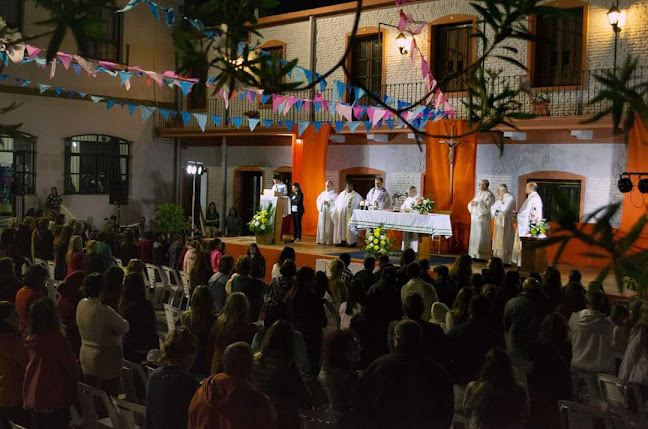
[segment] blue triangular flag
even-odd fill
[[[4,81],[8,79],[9,77],[9,75],[5,73],[4,73],[0,75],[0,81]]]
[[[315,112],[319,112],[321,110],[322,104],[322,103],[318,101],[319,102],[314,102],[312,103],[314,107]]]
[[[42,93],[46,91],[46,90],[50,88],[50,85],[42,84],[38,84],[38,87],[40,94],[44,94]]]
[[[264,127],[268,128],[272,125],[273,121],[270,119],[263,119],[262,122]]]
[[[191,118],[191,112],[181,111],[181,114],[184,125],[187,125],[189,122]]]
[[[194,82],[181,80],[177,80],[178,84],[179,85],[184,96],[187,96],[190,91],[191,91],[192,87],[194,84]]]
[[[90,97],[93,102],[93,103],[97,103],[102,100],[104,99],[104,97],[94,96],[90,96]]]
[[[157,4],[149,0],[145,0],[148,5],[153,15],[155,16],[156,20],[160,21],[160,17]]]
[[[67,94],[68,98],[72,98],[74,95],[74,91],[68,90]]]
[[[254,118],[249,118],[248,120],[248,124],[250,131],[254,131],[254,130],[261,121],[260,119]]]
[[[395,120],[393,119],[389,119],[385,121],[385,122],[390,130],[393,130],[395,124]]]
[[[336,80],[335,83],[335,87],[338,97],[343,100],[344,98],[345,93],[346,89],[346,85],[342,81]]]
[[[272,95],[270,94],[262,94],[261,97],[261,101],[264,106],[272,97]]]
[[[336,103],[331,103],[327,106],[329,107],[329,113],[331,116],[335,116],[336,110]]]
[[[5,66],[7,67],[9,63],[9,58],[8,54],[4,52],[0,52],[0,57]]]
[[[125,84],[124,83],[127,81],[133,76],[133,73],[121,71],[119,72],[120,78],[120,86]]]
[[[205,31],[207,28],[201,21],[197,19],[193,19],[185,17],[185,19],[191,23],[195,28],[201,31]]]
[[[54,93],[55,95],[55,97],[59,97],[61,94],[63,90],[63,89],[55,87]]]
[[[323,81],[320,81],[320,92],[324,92],[327,86],[327,82],[325,80],[321,80]],[[322,75],[317,74],[316,75],[318,80],[321,76]]]
[[[128,106],[129,115],[131,115],[131,117],[136,110],[137,110],[138,106],[138,105],[129,103]]]
[[[304,103],[304,101],[303,100],[299,100],[292,106],[296,109],[295,110],[299,111]]]
[[[46,64],[46,58],[38,57],[38,55],[35,59],[36,64],[41,67],[44,67]]]
[[[221,120],[222,120],[221,116],[212,116],[212,119],[216,127],[221,125]]]
[[[341,132],[344,126],[344,122],[342,121],[335,121],[335,127],[338,133],[342,133]]]
[[[362,122],[360,121],[347,121],[347,125],[353,134],[358,127],[359,127]]]
[[[127,5],[117,11],[118,12],[125,12],[137,6],[140,2],[140,0],[130,0]]]
[[[354,87],[354,96],[355,102],[358,102],[366,92],[364,89],[356,87]]]
[[[170,109],[164,109],[160,108],[159,111],[161,115],[164,119],[165,121],[169,121]]]
[[[310,124],[310,122],[308,121],[301,121],[299,122],[298,123],[298,137],[302,137],[301,136],[308,127]]]
[[[79,76],[82,69],[82,66],[79,64],[72,64],[73,69],[77,77],[78,76]]]
[[[141,106],[141,121],[145,123],[155,110],[156,108],[152,106]]]
[[[231,119],[234,124],[238,130],[241,126],[242,125],[243,119],[242,117],[235,117]]]
[[[173,9],[174,8],[167,9],[163,8],[165,12],[166,16],[166,25],[169,26],[173,25],[175,21],[175,13]]]
[[[23,79],[23,80],[21,84],[22,87],[24,87],[30,84],[31,82],[31,80],[27,79]]]
[[[88,94],[84,92],[77,92],[78,94],[81,98],[86,98],[84,97]]]
[[[107,110],[109,111],[114,106],[115,102],[114,100],[110,99],[108,99],[107,102]]]
[[[366,129],[366,131],[370,131],[372,124],[371,126],[371,121],[367,120],[362,122],[364,125]]]
[[[324,122],[322,121],[317,121],[313,122],[314,131],[318,134]]]
[[[308,83],[311,83],[312,81],[313,76],[313,72],[309,70],[305,69],[303,69],[304,74],[306,79]]]
[[[207,115],[205,114],[194,113],[193,115],[196,119],[201,130],[204,132],[205,130],[207,119]]]
[[[399,100],[397,103],[398,108],[396,109],[401,110],[406,107],[410,105],[411,104],[410,102],[406,102]]]
[[[290,131],[292,131],[294,126],[294,121],[290,120],[286,120],[285,122],[286,128]]]

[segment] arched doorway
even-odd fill
[[[354,190],[360,194],[364,198],[367,194],[369,190],[375,186],[374,180],[376,176],[380,176],[386,181],[386,175],[384,171],[367,167],[352,167],[340,171],[340,191],[344,188],[346,182],[348,181],[353,184]]]
[[[233,176],[233,206],[236,208],[244,223],[243,232],[246,236],[249,232],[246,225],[252,218],[259,208],[260,196],[263,190],[264,177],[264,173],[261,168],[252,166],[242,166],[234,169]]]

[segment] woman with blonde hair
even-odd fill
[[[346,302],[348,298],[348,291],[346,286],[342,279],[342,275],[346,269],[344,262],[338,259],[332,262],[330,266],[329,284],[329,288],[333,296],[336,307],[339,311],[339,307],[342,302]]]
[[[86,276],[93,273],[103,273],[104,269],[103,260],[102,256],[99,253],[99,249],[98,242],[94,240],[89,240],[86,245],[86,254],[83,259],[83,268]]]
[[[210,348],[212,352],[211,375],[223,372],[223,366],[222,357],[225,349],[231,344],[242,340],[250,345],[256,332],[256,328],[254,324],[248,322],[250,310],[250,305],[246,296],[240,292],[234,292],[228,296],[223,310],[216,320],[215,324],[210,333]]]
[[[84,266],[84,258],[82,237],[78,235],[74,235],[70,238],[69,242],[65,260],[67,265],[67,276],[78,270],[83,270]]]

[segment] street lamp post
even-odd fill
[[[196,178],[201,176],[204,172],[204,167],[203,163],[199,162],[191,161],[187,161],[185,165],[187,174],[193,175],[192,192],[192,201],[191,216],[192,220],[191,231],[191,238],[193,239],[195,235],[195,229],[196,225],[195,212],[196,186]]]

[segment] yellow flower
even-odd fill
[[[376,228],[374,231],[375,236],[376,235],[380,235],[381,231],[381,229],[380,228]]]
[[[374,245],[374,250],[379,250],[379,246],[378,245]]]
[[[380,243],[380,244],[384,246],[385,244],[385,240],[381,240]]]
[[[374,239],[373,242],[374,244],[378,244],[379,240],[378,239]]]

